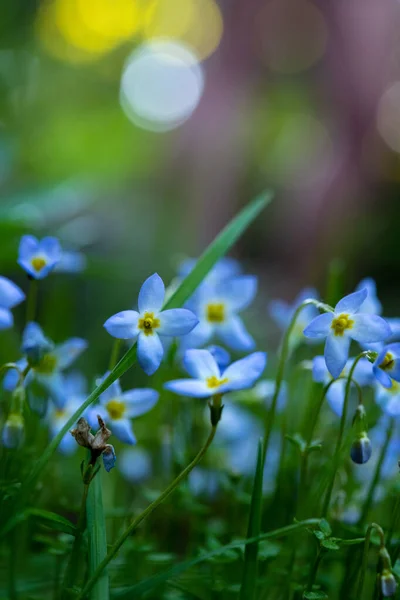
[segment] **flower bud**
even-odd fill
[[[361,433],[360,437],[356,439],[353,443],[351,447],[350,454],[352,461],[357,464],[362,464],[366,463],[370,459],[372,452],[372,448],[371,443],[365,431]]]
[[[391,571],[387,569],[383,569],[381,576],[381,588],[383,597],[388,597],[393,596],[396,592],[397,587],[397,583]]]
[[[24,438],[24,422],[23,417],[19,414],[15,413],[11,413],[8,418],[4,425],[2,433],[2,443],[4,447],[11,449],[15,449],[19,447],[22,443]]]
[[[103,462],[105,470],[108,472],[115,466],[116,459],[116,455],[113,446],[108,444],[105,448],[102,454]]]

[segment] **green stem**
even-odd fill
[[[398,528],[398,523],[400,516],[400,493],[397,497],[393,512],[389,531],[388,529],[387,540],[387,545],[389,548],[394,533]],[[395,561],[393,561],[393,564],[395,564]]]
[[[298,306],[287,329],[284,334],[282,342],[282,347],[277,370],[274,393],[271,404],[271,407],[266,416],[264,438],[263,442],[264,450],[264,463],[265,463],[272,430],[275,418],[276,409],[279,395],[284,377],[285,367],[289,357],[290,351],[290,338],[296,324],[297,319],[303,309],[307,306],[313,305],[327,312],[334,312],[331,307],[313,299],[307,299]]]
[[[372,523],[367,529],[365,539],[360,573],[359,578],[356,598],[357,600],[362,598],[363,587],[368,564],[368,557],[370,542],[371,535],[373,529],[376,529],[378,534],[380,538],[380,542],[381,548],[385,546],[384,539],[384,535],[383,531],[379,525]]]
[[[69,561],[64,578],[62,598],[69,598],[69,590],[75,582],[81,561],[81,551],[80,553],[84,533],[86,526],[86,505],[89,488],[89,483],[84,484],[80,511],[73,545]]]
[[[323,551],[319,548],[313,565],[309,575],[309,577],[306,589],[307,592],[311,592],[315,581],[319,566],[323,557]]]
[[[26,321],[27,323],[35,321],[36,315],[37,306],[38,288],[38,280],[32,278],[30,281],[29,289],[27,297],[26,306]]]
[[[112,371],[115,366],[116,366],[121,349],[123,340],[119,339],[115,339],[114,344],[113,344],[111,353],[110,358],[108,370]]]
[[[367,495],[358,524],[360,526],[366,521],[373,499],[376,487],[379,483],[381,470],[394,429],[395,423],[395,419],[391,417],[389,424],[387,428],[385,441],[380,454],[375,470],[374,475],[370,484]]]
[[[154,502],[149,505],[139,516],[135,518],[119,538],[114,544],[107,555],[94,572],[84,587],[82,591],[76,600],[81,600],[86,597],[97,581],[104,569],[115,556],[128,537],[135,531],[142,521],[146,519],[174,490],[179,484],[193,469],[200,461],[210,446],[214,438],[217,428],[215,424],[211,429],[210,435],[204,445],[196,456],[192,461],[171,483]]]
[[[326,517],[327,513],[328,513],[331,497],[338,468],[344,432],[347,416],[351,385],[353,374],[357,365],[360,360],[368,355],[368,350],[359,354],[355,359],[350,369],[346,384],[344,400],[340,425],[333,461],[333,465],[331,477],[326,494],[322,511],[322,517]]]

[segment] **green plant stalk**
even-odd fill
[[[392,538],[394,533],[397,529],[400,516],[400,494],[399,494],[396,499],[395,505],[393,511],[392,518],[390,524],[390,529],[388,530],[387,537],[387,546],[389,547],[391,544]],[[396,562],[392,560],[393,564]]]
[[[108,370],[112,371],[116,365],[118,361],[118,359],[122,346],[123,340],[119,339],[115,339],[114,343],[113,344],[110,358]]]
[[[81,549],[83,537],[86,526],[86,506],[89,488],[90,483],[85,483],[83,489],[81,504],[78,520],[76,528],[76,532],[72,548],[70,557],[64,577],[63,586],[62,598],[69,598],[68,590],[76,583],[77,574],[79,570],[81,559]]]
[[[360,518],[357,526],[361,526],[366,520],[373,501],[373,498],[375,491],[380,479],[380,475],[382,467],[387,451],[389,445],[393,434],[395,423],[395,419],[391,417],[389,424],[387,428],[385,441],[380,454],[375,470],[374,475],[370,484],[367,495],[366,500],[363,506]]]
[[[200,461],[207,451],[213,440],[217,429],[217,425],[213,425],[208,438],[203,446],[196,456],[192,461],[171,483],[160,495],[157,499],[148,506],[139,516],[135,518],[114,544],[105,558],[100,563],[92,574],[82,591],[79,595],[76,600],[81,600],[86,597],[93,587],[110,561],[115,557],[119,550],[126,540],[149,515],[162,503],[187,476]]]
[[[310,592],[311,592],[316,578],[319,567],[323,557],[324,553],[321,549],[322,548],[318,548],[318,551],[312,567],[310,571],[307,586],[305,591]]]
[[[26,323],[35,321],[36,317],[37,306],[38,290],[38,280],[31,277],[29,287],[26,304]]]
[[[373,529],[376,529],[380,537],[380,543],[382,548],[385,544],[384,543],[384,535],[382,530],[380,526],[372,522],[368,527],[366,532],[363,553],[361,566],[358,584],[357,591],[357,595],[354,597],[358,600],[362,598],[363,587],[368,564],[368,557],[371,535]]]
[[[175,292],[163,307],[163,310],[181,307],[191,296],[218,260],[224,256],[247,228],[258,216],[271,200],[273,195],[271,192],[265,192],[248,204],[237,216],[233,218],[201,255],[195,267],[182,282]],[[22,483],[19,494],[19,501],[17,498],[14,507],[14,513],[21,509],[29,496],[36,480],[43,470],[64,436],[88,407],[97,400],[102,393],[115,381],[119,378],[132,366],[136,363],[136,346],[134,345],[128,350],[109,374],[70,418],[50,443],[36,463],[26,480]],[[0,535],[4,535],[10,528],[11,517],[0,530]]]
[[[306,306],[313,305],[326,312],[333,312],[333,308],[329,306],[313,299],[307,299],[301,303],[295,311],[289,326],[284,334],[282,342],[282,347],[278,364],[277,373],[275,383],[275,388],[270,410],[267,413],[265,423],[265,430],[263,443],[264,449],[264,464],[267,455],[271,434],[275,418],[277,403],[283,380],[286,364],[288,360],[290,352],[290,338],[296,324],[297,319],[301,312]]]
[[[107,543],[106,528],[103,507],[101,478],[99,473],[94,479],[90,487],[87,505],[87,522],[89,549],[89,577],[94,573],[107,555]],[[90,596],[91,600],[109,600],[110,596],[109,583],[109,579],[107,570],[103,570],[91,591]]]
[[[335,451],[333,459],[333,465],[331,477],[325,497],[322,512],[322,517],[326,517],[328,511],[338,468],[344,432],[347,416],[351,385],[354,371],[359,361],[364,357],[368,356],[368,351],[364,351],[357,356],[353,363],[348,375],[345,390],[345,394],[341,419],[340,424],[339,433],[337,439]]]

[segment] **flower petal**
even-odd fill
[[[211,353],[215,360],[218,366],[221,370],[225,369],[229,364],[231,360],[229,352],[220,346],[216,345],[211,345],[204,349],[207,350]]]
[[[4,308],[0,308],[0,330],[10,329],[13,325],[14,321],[12,313],[8,309]]]
[[[391,388],[392,386],[392,381],[389,375],[384,371],[377,366],[373,364],[373,372],[377,380],[386,388]]]
[[[99,398],[99,402],[103,405],[107,404],[111,400],[120,398],[122,396],[122,392],[120,382],[118,378],[101,394]],[[104,376],[96,380],[96,386],[103,382],[105,378],[110,374],[108,370],[104,375]]]
[[[58,345],[54,350],[54,354],[57,358],[57,367],[61,370],[68,368],[80,355],[88,346],[88,342],[81,338],[71,338],[62,344]]]
[[[160,365],[164,352],[162,344],[158,335],[155,333],[148,335],[141,333],[138,337],[138,346],[137,355],[139,364],[147,375],[152,375],[157,370]]]
[[[3,308],[10,309],[22,302],[25,298],[25,294],[19,287],[6,277],[0,276],[0,306]]]
[[[119,455],[119,470],[127,480],[133,483],[141,482],[150,476],[152,472],[152,462],[150,453],[140,448],[126,448]]]
[[[64,381],[62,374],[58,372],[55,372],[49,375],[35,374],[35,378],[47,391],[52,400],[57,408],[63,408],[68,400],[65,390]]]
[[[293,309],[287,302],[280,300],[274,300],[269,303],[269,313],[272,318],[279,327],[279,328],[284,329],[288,326],[291,319],[293,313]]]
[[[222,325],[216,330],[220,338],[226,345],[235,350],[240,351],[249,351],[255,347],[255,342],[251,336],[247,331],[240,317],[236,315],[233,315]]]
[[[19,378],[19,372],[15,369],[9,369],[6,373],[3,379],[3,388],[8,391],[13,391],[17,385]],[[22,358],[15,363],[19,368],[22,371],[27,367],[28,363],[26,359]]]
[[[19,260],[29,260],[37,251],[39,246],[39,242],[37,238],[31,235],[25,235],[21,238],[18,252]]]
[[[175,380],[167,382],[164,386],[164,388],[177,394],[183,396],[199,398],[207,398],[211,396],[213,392],[213,390],[209,388],[205,382],[201,380],[187,379],[183,379],[179,380]]]
[[[165,294],[165,286],[160,276],[156,272],[144,282],[139,292],[138,303],[139,312],[142,313],[145,311],[152,311],[159,312],[163,305]]]
[[[89,424],[92,429],[97,430],[99,426],[97,417],[100,416],[107,425],[109,424],[109,416],[107,411],[105,407],[98,404],[88,410],[86,414],[86,418]]]
[[[328,370],[334,379],[340,376],[346,364],[348,356],[350,344],[350,339],[347,335],[339,336],[332,334],[326,338],[324,355]]]
[[[160,335],[173,336],[179,336],[188,334],[195,328],[199,321],[195,314],[191,311],[186,309],[181,309],[171,309],[161,312],[159,316],[160,322],[160,326],[157,331]]]
[[[215,377],[220,378],[220,370],[214,356],[207,350],[203,349],[203,350],[192,349],[186,351],[184,356],[183,363],[185,369],[193,378],[205,381],[208,377]]]
[[[353,317],[354,323],[352,327],[349,331],[350,336],[355,340],[362,343],[369,342],[376,342],[383,341],[389,337],[391,333],[390,327],[386,321],[377,315],[371,315],[361,313],[363,314],[355,314]]]
[[[312,374],[314,382],[322,383],[326,384],[330,379],[330,376],[326,364],[324,356],[317,356],[313,358],[312,365]]]
[[[342,415],[344,400],[345,390],[346,384],[346,380],[338,380],[331,384],[327,393],[327,399],[329,404],[332,409],[338,416]]]
[[[56,264],[55,268],[55,272],[64,273],[79,273],[85,270],[87,265],[87,261],[86,256],[82,253],[78,251],[63,251],[61,257],[60,261]]]
[[[202,346],[209,341],[213,333],[214,328],[211,324],[204,320],[202,320],[190,333],[181,338],[180,343],[180,348],[184,350],[191,348],[197,348]]]
[[[227,378],[228,382],[220,387],[221,392],[227,388],[230,390],[234,390],[245,389],[253,386],[256,380],[260,377],[266,366],[267,356],[265,352],[256,352],[248,356],[231,364],[223,373],[221,377],[223,379]]]
[[[325,337],[329,334],[333,318],[333,313],[323,313],[312,320],[303,332],[306,337],[313,338]]]
[[[234,311],[241,311],[250,305],[256,295],[258,284],[257,277],[249,275],[242,275],[244,276],[234,277],[222,282],[217,288],[217,295],[226,300]]]
[[[366,299],[368,295],[368,288],[364,288],[360,290],[346,296],[340,300],[337,304],[335,308],[335,313],[347,312],[352,314],[358,310]]]
[[[66,456],[70,456],[71,455],[77,450],[78,446],[75,439],[74,439],[72,435],[68,432],[68,433],[64,435],[59,444],[57,450],[62,454]]]
[[[120,339],[131,339],[137,336],[138,332],[138,323],[139,315],[138,311],[129,310],[125,311],[122,311],[112,316],[104,323],[104,327],[109,334],[114,337]]]
[[[112,433],[117,438],[124,443],[131,445],[136,444],[136,438],[133,432],[131,421],[128,419],[122,418],[124,419],[112,420],[109,421],[109,426]]]
[[[140,416],[151,410],[156,404],[159,398],[159,393],[155,390],[148,388],[143,388],[139,389],[135,389],[124,392],[121,396],[126,405],[126,415],[131,418]]]
[[[368,295],[362,306],[362,312],[364,313],[381,315],[382,311],[382,305],[377,297],[377,293],[376,282],[372,278],[368,277],[360,281],[356,288],[356,292],[365,288],[368,290]]]
[[[57,262],[61,259],[62,253],[62,249],[60,243],[58,239],[54,237],[47,236],[42,239],[39,243],[38,251],[44,253],[53,263]]]

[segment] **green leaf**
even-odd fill
[[[240,212],[237,216],[233,218],[208,247],[198,260],[194,268],[182,282],[162,309],[168,309],[180,307],[191,297],[211,269],[230,249],[243,233],[272,199],[273,193],[268,191],[256,198]],[[98,387],[94,390],[53,439],[36,463],[30,474],[21,487],[20,494],[20,502],[16,502],[15,511],[20,509],[37,479],[55,451],[64,436],[73,426],[77,420],[90,405],[97,400],[102,393],[117,379],[121,377],[128,369],[136,363],[136,344],[125,353],[125,354],[111,372]],[[2,535],[10,530],[10,522],[7,522],[1,531]]]
[[[262,440],[259,440],[258,447],[257,461],[254,478],[247,535],[248,539],[260,535],[261,525],[262,501],[263,476],[264,464],[263,455],[264,457]],[[242,579],[242,583],[240,593],[240,600],[254,600],[256,592],[257,583],[258,561],[258,542],[246,546]]]
[[[332,530],[329,524],[326,520],[327,519],[321,519],[319,523],[319,527],[320,529],[324,534],[327,537],[331,536],[332,532]]]
[[[333,538],[330,538],[322,540],[321,545],[325,548],[331,550],[338,550],[341,548],[340,547]]]
[[[318,530],[314,530],[313,533],[315,537],[319,540],[321,540],[325,539],[325,535],[322,531]]]
[[[303,598],[309,600],[328,600],[328,596],[324,592],[320,591],[307,591],[303,593]]]
[[[44,524],[53,529],[74,536],[76,532],[76,527],[67,519],[55,513],[46,510],[31,508],[17,514],[12,520],[10,529],[30,517],[35,517],[44,522]]]
[[[89,578],[107,554],[106,528],[103,509],[101,482],[101,470],[94,478],[90,484],[87,503],[87,524],[89,547]],[[107,569],[104,569],[98,580],[91,591],[90,600],[109,600],[109,582]]]

